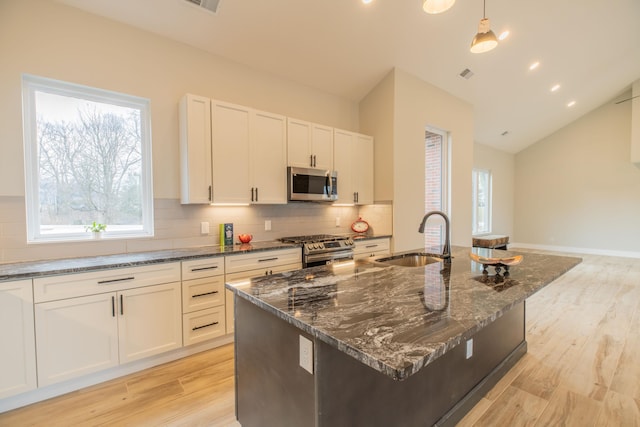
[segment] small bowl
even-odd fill
[[[249,243],[252,239],[252,235],[250,234],[240,234],[239,233],[238,238],[241,243]]]

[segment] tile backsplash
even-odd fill
[[[178,199],[154,199],[155,235],[151,238],[90,240],[78,242],[26,244],[25,202],[23,197],[6,197],[0,197],[0,259],[2,263],[87,256],[92,256],[213,245],[217,245],[219,241],[219,223],[234,223],[234,234],[247,233],[254,235],[254,241],[269,241],[285,236],[309,234],[340,234],[351,233],[350,224],[360,216],[370,224],[372,232],[376,234],[392,234],[392,206],[388,204],[357,207],[347,206],[335,206],[313,203],[292,203],[285,205],[260,205],[228,207],[201,205],[181,205]],[[200,222],[209,222],[210,232],[207,236],[200,233]],[[265,231],[265,220],[271,221],[271,231]]]

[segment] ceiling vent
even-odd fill
[[[221,0],[184,0],[191,4],[197,5],[210,12],[216,14],[218,9],[219,4]]]
[[[474,74],[470,69],[466,68],[459,74],[459,75],[467,80],[471,78]]]

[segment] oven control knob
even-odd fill
[[[322,243],[318,243],[316,246],[317,249],[323,249],[323,245]]]
[[[307,250],[311,250],[313,249],[313,245],[312,244],[308,244],[306,245],[307,249]]]

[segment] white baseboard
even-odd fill
[[[8,398],[0,399],[0,413],[21,407],[48,399],[123,376],[166,363],[233,342],[234,334],[229,334],[222,337],[201,343],[184,347],[162,354],[115,367],[89,375],[40,388]]]
[[[640,258],[640,252],[607,250],[603,249],[585,248],[560,246],[544,245],[521,243],[511,242],[513,243],[509,243],[509,249],[517,250],[519,248],[527,249],[544,250],[577,254],[583,254],[631,258]]]

